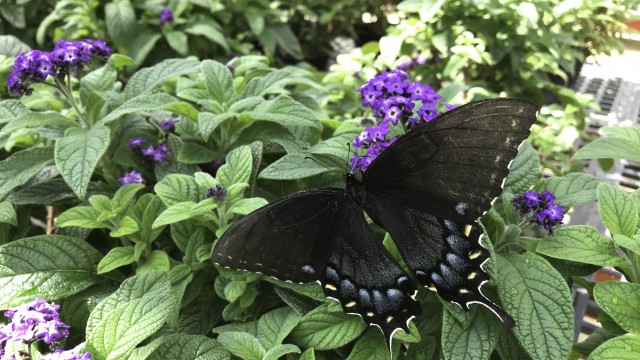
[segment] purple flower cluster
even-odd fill
[[[173,22],[174,18],[174,17],[173,13],[171,9],[167,7],[165,7],[161,10],[159,18],[160,24],[164,24],[168,22]]]
[[[179,120],[171,118],[167,118],[161,122],[160,127],[165,133],[171,133],[175,131],[175,126],[179,121]]]
[[[11,69],[12,71],[8,78],[7,84],[9,91],[12,95],[19,96],[24,94],[29,95],[32,93],[31,85],[35,83],[42,83],[50,76],[61,78],[80,69],[89,62],[90,58],[95,55],[106,59],[111,53],[111,49],[101,40],[86,39],[76,42],[61,40],[57,41],[54,48],[51,52],[47,52],[38,50],[32,50],[26,53],[22,52],[17,56]]]
[[[402,63],[397,66],[398,69],[405,70],[409,69],[416,65],[423,65],[426,63],[427,59],[426,57],[416,57],[418,58],[413,58]]]
[[[565,210],[561,205],[556,205],[555,202],[556,197],[549,191],[545,190],[540,193],[531,190],[521,194],[515,195],[512,200],[512,204],[515,210],[523,216],[531,216],[530,222],[540,225],[551,235],[556,227],[562,223],[563,217]]]
[[[91,356],[89,352],[82,353],[82,354],[75,350],[67,350],[65,351],[61,350],[57,350],[52,353],[42,357],[41,360],[90,360]]]
[[[69,326],[60,321],[58,313],[59,305],[52,303],[50,304],[43,299],[34,299],[33,301],[5,311],[5,316],[12,320],[7,324],[0,325],[0,347],[4,348],[4,345],[9,341],[29,343],[39,340],[43,340],[46,344],[50,344],[55,340],[65,339],[69,334],[68,330]]]
[[[165,161],[166,158],[169,153],[166,143],[159,143],[154,149],[154,145],[150,145],[146,149],[142,149],[142,147],[147,141],[143,138],[133,138],[129,140],[128,146],[132,149],[140,148],[141,154],[145,157],[152,160],[157,163],[161,163]]]
[[[220,203],[225,202],[229,195],[228,189],[227,191],[225,188],[218,184],[214,187],[209,188],[205,196],[205,198],[212,198],[217,202],[215,203]]]
[[[119,182],[123,185],[125,185],[135,183],[144,184],[145,181],[141,173],[135,170],[132,170],[132,171],[125,173],[122,178],[118,178],[118,182]]]
[[[362,105],[371,108],[374,112],[374,117],[379,118],[379,123],[374,127],[365,129],[353,142],[353,147],[367,149],[366,154],[362,155],[355,153],[350,161],[352,166],[351,172],[364,172],[370,163],[396,139],[387,139],[389,132],[389,127],[401,123],[410,130],[420,124],[434,119],[438,114],[437,106],[442,96],[436,93],[434,89],[417,81],[411,82],[408,74],[402,70],[397,69],[392,71],[386,71],[376,76],[367,82],[357,91],[361,93]]]

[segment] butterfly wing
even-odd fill
[[[412,297],[417,288],[415,282],[407,276],[387,251],[365,220],[363,211],[340,189],[314,189],[296,193],[269,204],[236,221],[219,240],[212,257],[213,262],[223,266],[263,273],[284,280],[299,282],[319,281],[326,296],[337,299],[346,312],[361,315],[367,323],[380,326],[389,343],[394,331],[401,329],[407,330],[407,322],[420,311],[419,305]]]
[[[389,231],[407,265],[418,282],[437,290],[440,296],[467,309],[469,304],[476,302],[487,306],[507,324],[513,324],[513,320],[481,293],[480,286],[489,279],[481,266],[489,257],[487,250],[480,245],[481,232],[474,224],[477,218],[489,209],[493,200],[499,195],[510,164],[517,153],[518,146],[528,136],[531,125],[535,122],[537,107],[528,101],[513,99],[496,99],[477,102],[452,110],[402,137],[392,144],[375,159],[364,174],[362,184],[365,196],[362,206],[374,221]]]

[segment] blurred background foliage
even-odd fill
[[[189,57],[225,61],[239,55],[264,54],[275,67],[293,65],[311,71],[318,86],[311,86],[308,92],[322,106],[317,110],[325,125],[324,138],[360,127],[355,125],[366,113],[355,90],[378,72],[397,67],[403,68],[419,81],[428,83],[455,105],[484,98],[507,96],[529,99],[542,106],[538,124],[533,130],[532,142],[541,152],[544,164],[553,172],[564,173],[579,165],[569,163],[575,141],[581,136],[586,113],[598,107],[587,97],[575,93],[571,87],[588,55],[606,55],[623,50],[622,41],[614,35],[625,28],[624,22],[639,2],[616,0],[534,0],[526,2],[510,0],[436,0],[374,1],[370,0],[317,2],[297,0],[121,0],[111,1],[89,0],[4,0],[0,5],[0,79],[5,82],[14,55],[29,48],[49,48],[58,39],[76,40],[87,37],[105,39],[115,50],[134,59],[138,67],[149,66],[168,58]],[[174,21],[161,23],[158,15],[165,6],[173,11]],[[7,97],[4,87],[0,95]]]

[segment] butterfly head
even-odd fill
[[[356,175],[349,172],[344,174],[344,178],[346,183],[346,191],[348,195],[356,204],[361,205],[363,202],[365,197],[365,193],[362,182],[357,179]]]

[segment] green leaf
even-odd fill
[[[62,176],[65,181],[80,199],[84,199],[86,195],[88,185],[98,162],[106,151],[110,142],[110,128],[99,124],[93,126],[90,130],[80,129],[69,129],[63,138],[57,140],[55,146],[55,151],[54,156],[56,164]]]
[[[623,235],[613,235],[613,239],[616,245],[627,249],[633,252],[638,255],[640,255],[640,233],[632,239]]]
[[[128,265],[137,260],[134,254],[134,246],[122,246],[120,247],[116,247],[112,249],[104,256],[100,262],[97,267],[97,273],[100,274],[106,273],[115,269],[122,266]]]
[[[178,359],[201,360],[230,360],[231,355],[218,341],[205,336],[198,335],[178,334],[162,337],[162,342],[149,356],[144,359],[149,360],[174,360]]]
[[[285,155],[265,168],[259,175],[259,179],[280,180],[293,180],[315,176],[330,171],[328,168],[316,162],[309,159],[307,154],[303,153],[294,153]]]
[[[186,220],[192,218],[192,214],[190,212],[191,208],[196,205],[195,203],[190,201],[185,201],[187,202],[182,202],[171,205],[158,216],[153,223],[152,229],[156,229],[165,225],[171,224]]]
[[[588,203],[592,203],[596,201],[596,189],[602,180],[594,176],[583,173],[570,173],[565,176],[559,177],[551,177],[544,180],[534,188],[538,191],[549,190],[556,196],[556,203],[560,204],[566,208],[569,208],[579,204]]]
[[[586,225],[577,225],[560,227],[555,231],[554,236],[548,237],[539,242],[536,251],[540,253],[551,257],[602,266],[619,266],[624,264],[624,260],[616,253],[615,245],[611,239],[603,236],[594,228]]]
[[[236,280],[230,282],[225,286],[224,290],[224,294],[227,301],[232,302],[238,299],[245,291],[247,287],[247,283],[244,281],[234,281]]]
[[[354,135],[345,134],[328,139],[317,144],[310,148],[309,151],[311,154],[332,155],[340,159],[345,160],[350,157],[349,149],[349,145],[353,141]]]
[[[640,352],[640,336],[636,335],[630,335],[628,336],[622,336],[611,339],[607,341],[595,349],[589,356],[589,360],[609,360],[613,359],[620,360],[636,360],[637,356]]]
[[[186,59],[167,59],[151,67],[142,69],[134,74],[128,82],[123,94],[123,98],[130,100],[136,97],[150,92],[165,81],[170,78],[182,75],[199,72],[200,70],[200,62]]]
[[[127,184],[119,188],[114,195],[112,202],[113,209],[119,212],[123,209],[129,205],[129,203],[133,198],[137,192],[145,188],[144,184]]]
[[[0,162],[0,200],[5,198],[13,189],[24,184],[46,166],[53,162],[53,148],[49,147],[43,148],[34,147],[17,152]]]
[[[290,344],[286,344],[282,345],[278,345],[270,349],[264,356],[263,360],[277,360],[287,354],[295,353],[299,354],[301,351],[297,346]]]
[[[476,359],[488,359],[492,353],[496,343],[498,330],[500,327],[499,322],[493,315],[483,309],[478,309],[469,325],[465,327],[453,317],[449,311],[444,311],[443,322],[442,346],[445,359],[463,359],[467,358]]]
[[[600,307],[608,314],[625,330],[632,333],[640,334],[640,299],[637,294],[640,294],[640,284],[612,281],[595,284],[593,291],[594,298]]]
[[[167,31],[164,32],[166,40],[170,47],[174,50],[179,54],[183,56],[187,56],[189,52],[189,46],[188,39],[187,35],[183,32],[179,31]]]
[[[505,181],[504,190],[515,194],[524,192],[532,186],[540,176],[540,160],[537,151],[532,147],[530,143],[525,141],[519,148],[518,153],[510,167],[509,173]]]
[[[147,260],[141,263],[141,265],[136,269],[136,273],[139,274],[156,270],[167,272],[170,270],[170,261],[169,257],[166,252],[159,250],[153,250]]]
[[[11,203],[7,201],[2,201],[0,204],[0,223],[4,223],[16,226],[18,225],[17,214]]]
[[[505,327],[500,327],[498,331],[498,338],[496,344],[496,350],[502,359],[519,360],[531,360],[531,357],[527,354],[511,331],[506,329]]]
[[[524,349],[535,359],[565,359],[570,353],[573,341],[573,312],[571,295],[564,279],[546,260],[532,253],[497,255],[498,278],[494,279],[497,283],[501,302],[507,312],[514,317],[516,324],[513,330]]]
[[[229,113],[233,113],[235,114],[243,112],[249,110],[253,109],[265,101],[262,97],[257,96],[253,96],[237,101],[230,105],[229,110],[228,108]]]
[[[194,35],[199,35],[204,37],[219,45],[224,49],[225,53],[229,53],[230,49],[225,36],[218,28],[217,24],[212,21],[210,17],[207,20],[190,24],[190,26],[186,27],[184,31],[189,34]]]
[[[134,8],[129,0],[123,0],[109,3],[107,3],[104,8],[106,21],[105,21],[110,39],[118,45],[126,45],[130,44],[131,34],[135,33],[136,18]]]
[[[236,96],[235,90],[233,86],[233,76],[227,67],[221,63],[210,60],[204,60],[201,65],[203,74],[205,79],[205,85],[210,96],[219,103],[229,105],[231,104]]]
[[[230,119],[236,116],[232,113],[228,112],[220,114],[215,114],[208,112],[201,112],[198,116],[198,122],[202,136],[203,140],[207,141],[212,133],[216,130],[217,127],[225,121]]]
[[[92,93],[93,94],[113,89],[117,79],[117,74],[116,67],[113,60],[109,60],[107,64],[85,75],[83,75],[80,81],[80,97],[83,104],[88,104],[90,101]]]
[[[283,341],[289,334],[301,321],[301,316],[296,313],[291,307],[284,307],[273,310],[263,315],[258,322],[258,337],[260,341],[266,348],[270,349],[277,345],[281,344]]]
[[[111,226],[107,220],[99,221],[100,212],[92,207],[82,206],[77,206],[72,208],[71,208],[58,216],[55,223],[57,227],[68,227],[73,226],[90,229],[103,228],[108,228]]]
[[[234,355],[239,357],[244,360],[262,360],[265,354],[265,350],[256,337],[248,333],[242,332],[224,332],[219,335],[217,340]]]
[[[170,206],[177,203],[188,201],[195,203],[201,200],[204,194],[201,194],[198,184],[192,176],[177,174],[170,174],[157,183],[154,188],[155,191],[165,205]]]
[[[366,326],[360,317],[356,315],[350,315],[343,312],[328,312],[328,305],[324,304],[304,316],[296,328],[292,331],[291,336],[292,342],[304,348],[312,347],[318,350],[326,350],[339,348],[350,342],[362,333]]]
[[[252,170],[252,154],[249,146],[242,146],[233,150],[227,155],[225,164],[219,168],[216,177],[222,186],[228,189],[231,185],[239,183],[248,183]]]
[[[102,256],[84,240],[58,235],[42,235],[33,237],[22,239],[0,246],[0,307],[5,309],[30,301],[35,297],[50,299],[62,299],[79,292],[100,281],[102,277],[96,276],[95,269]]]
[[[379,330],[374,328],[372,328],[367,331],[363,337],[358,340],[346,360],[386,360],[390,359],[389,349],[387,348],[386,343]]]
[[[0,124],[4,124],[17,117],[26,113],[29,113],[30,111],[23,103],[18,100],[4,100],[0,102]]]
[[[229,210],[229,212],[239,215],[246,215],[268,204],[268,201],[262,198],[249,198],[245,199],[241,199],[234,204]]]
[[[185,142],[181,148],[178,157],[178,161],[185,163],[192,164],[198,164],[207,163],[218,159],[218,153],[212,150],[208,147],[204,146],[194,143],[189,142]]]
[[[16,37],[12,35],[0,35],[0,54],[5,56],[10,57],[16,56],[22,52],[27,52],[31,50],[29,46]],[[24,27],[24,12],[22,16],[23,18],[19,20],[9,15],[9,9],[11,9],[11,5],[7,6],[6,4],[2,4],[6,7],[0,9],[2,13],[3,17],[7,18],[7,22],[12,22],[14,26],[17,25],[23,25],[22,28]],[[22,9],[22,7],[16,7],[13,9]],[[13,13],[17,15],[18,10]],[[13,22],[17,20],[17,22]]]
[[[315,360],[315,352],[313,348],[309,348],[303,352],[299,360]]]
[[[257,106],[254,110],[243,113],[257,120],[267,121],[275,123],[292,130],[294,134],[298,134],[301,128],[307,128],[316,132],[320,131],[322,127],[320,122],[312,111],[290,97],[285,95],[281,95],[276,98],[265,102]]]
[[[161,200],[158,196],[154,196],[149,202],[144,211],[142,217],[139,231],[140,239],[143,243],[150,243],[154,240],[159,236],[163,229],[162,227],[153,229],[153,223],[158,216],[163,212],[166,207],[163,204]]]
[[[172,295],[170,283],[166,274],[157,271],[143,273],[125,280],[117,291],[97,305],[90,315],[87,325],[86,350],[91,352],[92,360],[112,360],[128,358],[128,356],[138,344],[159,330],[165,322],[176,301],[175,297]]]
[[[138,223],[134,219],[129,216],[125,216],[120,222],[117,228],[111,231],[109,235],[114,238],[116,238],[128,235],[135,233],[139,230]]]
[[[576,152],[572,159],[576,160],[610,158],[613,159],[623,159],[640,162],[640,152],[637,151],[640,147],[640,128],[604,127],[599,130],[610,136],[597,139],[591,143],[587,144]]]
[[[613,185],[603,182],[597,187],[598,208],[602,221],[613,235],[624,235],[628,237],[633,237],[639,217],[638,212],[638,208],[632,198],[622,190]]]
[[[189,104],[181,101],[172,96],[165,93],[158,93],[154,94],[138,96],[130,99],[107,115],[101,120],[105,125],[119,118],[124,115],[135,113],[151,113],[163,110],[172,111],[196,120],[199,113]]]
[[[69,128],[75,128],[79,127],[78,122],[55,112],[29,112],[19,115],[7,123],[0,131],[0,136],[7,136],[21,129],[42,129],[53,130],[62,133]]]

